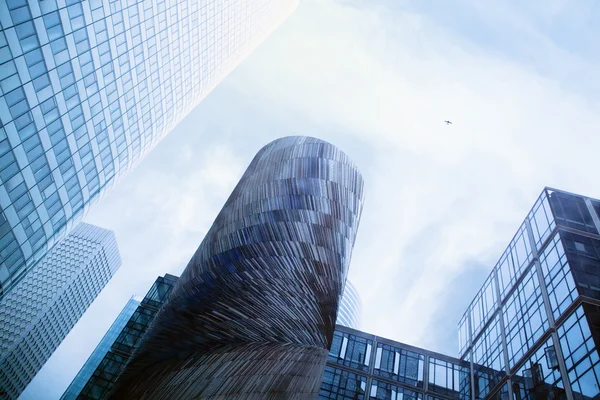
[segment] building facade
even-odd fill
[[[81,223],[58,245],[0,301],[0,387],[9,399],[16,399],[52,354],[120,266],[121,262],[114,234],[110,231],[91,225]]]
[[[11,289],[36,262],[79,221],[89,206],[142,158],[233,69],[296,8],[300,0],[175,0],[137,0],[125,2],[110,0],[73,1],[67,0],[2,0],[0,4],[0,166],[0,297]]]
[[[287,137],[271,142],[259,151],[240,180],[152,324],[141,345],[117,382],[111,398],[171,399],[176,398],[293,398],[304,399],[316,396],[335,327],[336,316],[362,209],[363,180],[357,169],[344,153],[329,143],[309,137]]]
[[[134,307],[135,303],[130,301],[117,319],[129,314],[124,323],[119,324],[115,322],[102,341],[63,395],[60,399],[97,400],[106,399],[113,388],[117,378],[123,371],[125,366],[130,359],[134,351],[138,348],[142,338],[159,309],[164,303],[178,278],[167,273],[164,277],[158,277],[144,298]],[[133,313],[129,309],[133,307]]]
[[[336,324],[355,329],[360,329],[360,326],[362,314],[362,304],[359,293],[356,288],[351,282],[350,280],[347,280],[342,297],[340,302]]]
[[[545,188],[467,311],[459,324],[460,358],[473,364],[472,390],[475,399],[591,399],[600,397],[600,335],[600,201],[554,189]]]
[[[75,400],[79,395],[100,364],[123,329],[140,304],[142,299],[134,295],[126,304],[98,345],[92,353],[65,392],[61,397],[61,400]]]
[[[330,399],[341,400],[367,400],[371,399],[392,400],[421,400],[470,399],[470,366],[468,362],[390,340],[342,326],[337,326],[331,348],[329,352],[318,398],[322,400]]]

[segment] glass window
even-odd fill
[[[366,387],[366,377],[327,365],[324,372],[321,387],[319,393],[319,399],[353,400],[361,400],[365,399]]]
[[[537,200],[528,217],[533,233],[537,248],[539,250],[551,233],[555,226],[554,220],[548,199],[546,190],[544,190],[542,194]]]
[[[489,324],[473,345],[473,353],[475,384],[475,398],[485,398],[496,386],[505,375],[504,360],[504,356],[499,316],[497,314]]]
[[[550,204],[557,224],[562,225],[583,231],[598,234],[590,213],[582,197],[559,192],[552,192],[550,195]]]
[[[374,379],[371,383],[369,391],[369,399],[388,400],[420,400],[423,398],[423,394],[419,392]]]
[[[548,292],[553,313],[555,320],[559,317],[574,300],[577,296],[577,290],[565,252],[560,238],[560,234],[556,233],[549,244],[540,256],[540,262]]]
[[[526,360],[516,374],[512,376],[513,385],[513,389],[518,399],[526,400],[549,399],[553,398],[556,399],[566,398],[564,387],[556,358],[555,349],[551,336],[545,343],[541,344],[532,356]]]
[[[575,399],[580,400],[595,398],[600,395],[600,359],[586,315],[598,315],[600,312],[600,307],[584,304],[575,310],[569,317],[557,330],[569,378]]]
[[[470,398],[469,394],[470,390],[470,369],[468,364],[461,365],[430,357],[428,371],[428,389],[436,393],[458,399],[466,399]]]
[[[372,348],[373,340],[338,331],[335,330],[332,344],[328,358],[330,362],[352,367],[364,371],[368,371],[371,359]]]
[[[510,362],[511,369],[522,356],[541,336],[548,328],[548,321],[535,268],[530,268],[526,275],[516,289],[509,297],[503,310],[507,341],[509,364]]]
[[[380,376],[402,382],[417,387],[423,387],[424,356],[415,352],[400,348],[381,343],[378,343],[375,355],[375,363],[373,371],[374,375]]]

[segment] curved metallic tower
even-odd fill
[[[337,311],[363,206],[363,180],[357,169],[344,153],[329,143],[309,137],[286,137],[272,142],[259,151],[224,206],[147,333],[145,340],[116,384],[112,398],[151,399],[212,399],[293,398],[304,399],[316,396],[335,325]]]

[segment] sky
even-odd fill
[[[386,0],[303,0],[296,12],[161,142],[143,162],[89,212],[84,221],[114,230],[124,264],[26,390],[20,399],[58,399],[132,294],[145,294],[156,277],[165,273],[180,274],[253,156],[267,142],[286,135],[307,135],[324,139],[341,148],[356,162],[365,180],[365,205],[349,273],[361,296],[364,308],[362,330],[402,342],[457,356],[457,323],[545,185],[600,198],[600,188],[597,184],[600,114],[600,41],[600,4],[595,0],[490,0],[420,1]]]

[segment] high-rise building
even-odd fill
[[[259,151],[240,180],[150,327],[142,343],[117,381],[111,398],[177,399],[182,398],[292,398],[305,399],[317,394],[334,330],[337,311],[362,210],[363,179],[355,166],[339,149],[321,140],[305,137],[287,137],[271,142]]]
[[[355,329],[359,329],[361,320],[362,308],[362,303],[359,294],[356,288],[351,282],[350,280],[347,280],[342,297],[340,302],[336,324]]]
[[[99,400],[106,399],[113,388],[115,382],[134,352],[138,348],[142,338],[159,309],[164,303],[178,278],[167,273],[164,277],[158,277],[146,295],[141,301],[129,302],[116,320],[122,319],[120,323],[115,322],[74,380],[61,398],[61,400]]]
[[[12,287],[55,243],[66,235],[93,202],[146,154],[232,70],[296,8],[300,0],[134,0],[130,1],[98,0],[81,1],[63,0],[8,0],[0,2],[0,155],[0,297]]]
[[[61,398],[61,400],[75,400],[79,395],[100,364],[123,329],[140,304],[142,299],[134,295],[126,304],[109,329],[83,366]]]
[[[600,397],[600,226],[600,201],[546,187],[478,293],[459,324],[460,358],[473,364],[472,390],[476,399],[545,399],[560,398],[584,400]]]
[[[13,290],[0,300],[0,389],[4,391],[8,399],[16,399],[52,354],[120,266],[121,262],[114,234],[110,231],[91,225],[81,223],[18,283]]]

